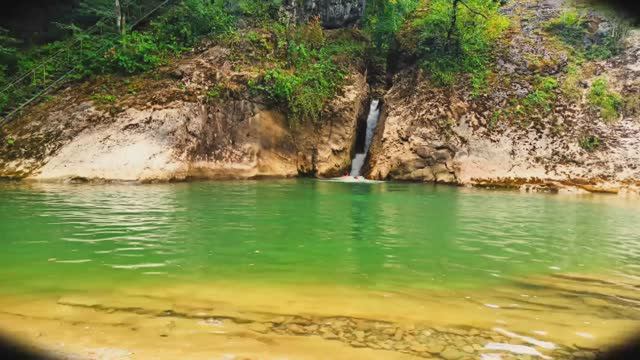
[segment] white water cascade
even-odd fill
[[[371,103],[366,125],[365,144],[364,148],[364,152],[355,154],[355,155],[352,161],[352,166],[350,176],[355,177],[361,176],[361,171],[363,166],[369,149],[376,129],[380,114],[379,100],[375,99]]]

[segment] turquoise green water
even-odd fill
[[[640,207],[637,201],[604,196],[573,197],[482,191],[415,184],[352,184],[302,180],[298,181],[234,182],[158,185],[102,185],[0,184],[0,289],[4,292],[59,292],[135,285],[148,282],[166,284],[222,280],[239,282],[332,284],[383,289],[428,288],[485,288],[527,277],[558,272],[636,275],[640,273]]]

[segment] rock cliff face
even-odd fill
[[[617,119],[604,120],[587,100],[589,90],[596,79],[606,79],[611,88],[634,105],[640,98],[640,31],[632,29],[621,54],[604,61],[595,61],[586,65],[575,98],[568,98],[559,88],[554,94],[557,98],[550,111],[534,111],[519,119],[498,117],[499,112],[530,93],[534,81],[541,76],[552,76],[563,84],[566,79],[567,54],[554,48],[540,30],[541,22],[560,13],[559,1],[545,1],[520,11],[529,20],[520,23],[521,28],[510,34],[495,65],[496,81],[485,96],[472,96],[469,83],[445,89],[431,85],[428,78],[417,68],[406,69],[395,75],[394,84],[385,97],[385,110],[370,155],[368,176],[378,179],[392,179],[483,186],[504,186],[532,190],[569,191],[596,191],[618,193],[639,193],[640,177],[640,121],[637,108],[625,107]],[[538,68],[533,62],[536,57],[544,60],[545,68]],[[584,142],[596,138],[598,145],[591,148]],[[602,22],[599,28],[607,27]]]
[[[336,28],[343,27],[354,24],[360,20],[364,14],[366,4],[366,0],[285,0],[285,7],[299,22],[305,22],[314,17],[319,17],[324,27],[329,28]]]
[[[349,167],[357,120],[366,105],[368,86],[363,75],[353,72],[341,94],[327,106],[322,126],[306,125],[290,128],[284,114],[269,109],[242,89],[224,98],[212,98],[206,94],[212,83],[224,81],[234,85],[245,81],[246,74],[233,72],[229,60],[230,52],[225,48],[213,47],[164,71],[168,73],[167,78],[142,80],[139,84],[132,83],[126,86],[138,89],[112,103],[104,103],[99,96],[82,95],[101,88],[100,83],[90,83],[65,89],[52,101],[38,105],[6,128],[4,136],[13,140],[12,145],[4,142],[0,148],[0,177],[23,178],[46,180],[59,179],[98,179],[144,181],[164,181],[194,178],[223,179],[241,179],[265,177],[292,177],[301,174],[313,174],[321,177],[339,175]],[[115,93],[128,93],[125,88]]]

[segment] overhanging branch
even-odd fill
[[[471,8],[465,1],[461,0],[458,1],[465,6],[468,10],[474,14],[478,15],[484,18],[484,19],[488,19],[488,17],[484,14],[478,11]]]

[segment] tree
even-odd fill
[[[2,112],[4,106],[8,101],[8,93],[3,91],[7,83],[8,74],[7,73],[10,64],[15,63],[16,51],[15,45],[19,42],[17,40],[11,37],[6,29],[0,27],[0,112]]]
[[[416,9],[420,0],[370,0],[367,4],[365,20],[365,28],[371,35],[374,46],[379,50],[383,52],[387,51],[393,41],[396,34],[404,22],[407,15]]]
[[[114,28],[119,34],[124,35],[128,30],[131,20],[143,16],[148,11],[159,4],[161,0],[82,0],[76,13],[76,17],[88,17],[101,22],[109,28]]]
[[[498,13],[499,3],[493,0],[431,0],[424,15],[417,18],[412,25],[413,31],[417,34],[416,38],[415,51],[424,68],[429,71],[436,82],[443,84],[451,84],[454,79],[454,75],[458,73],[470,73],[474,75],[477,81],[487,73],[487,65],[490,59],[492,47],[502,33],[509,25],[507,18]]]
[[[126,17],[125,13],[122,8],[121,0],[115,0],[115,11],[116,25],[119,32],[119,33],[123,35],[126,31]]]

